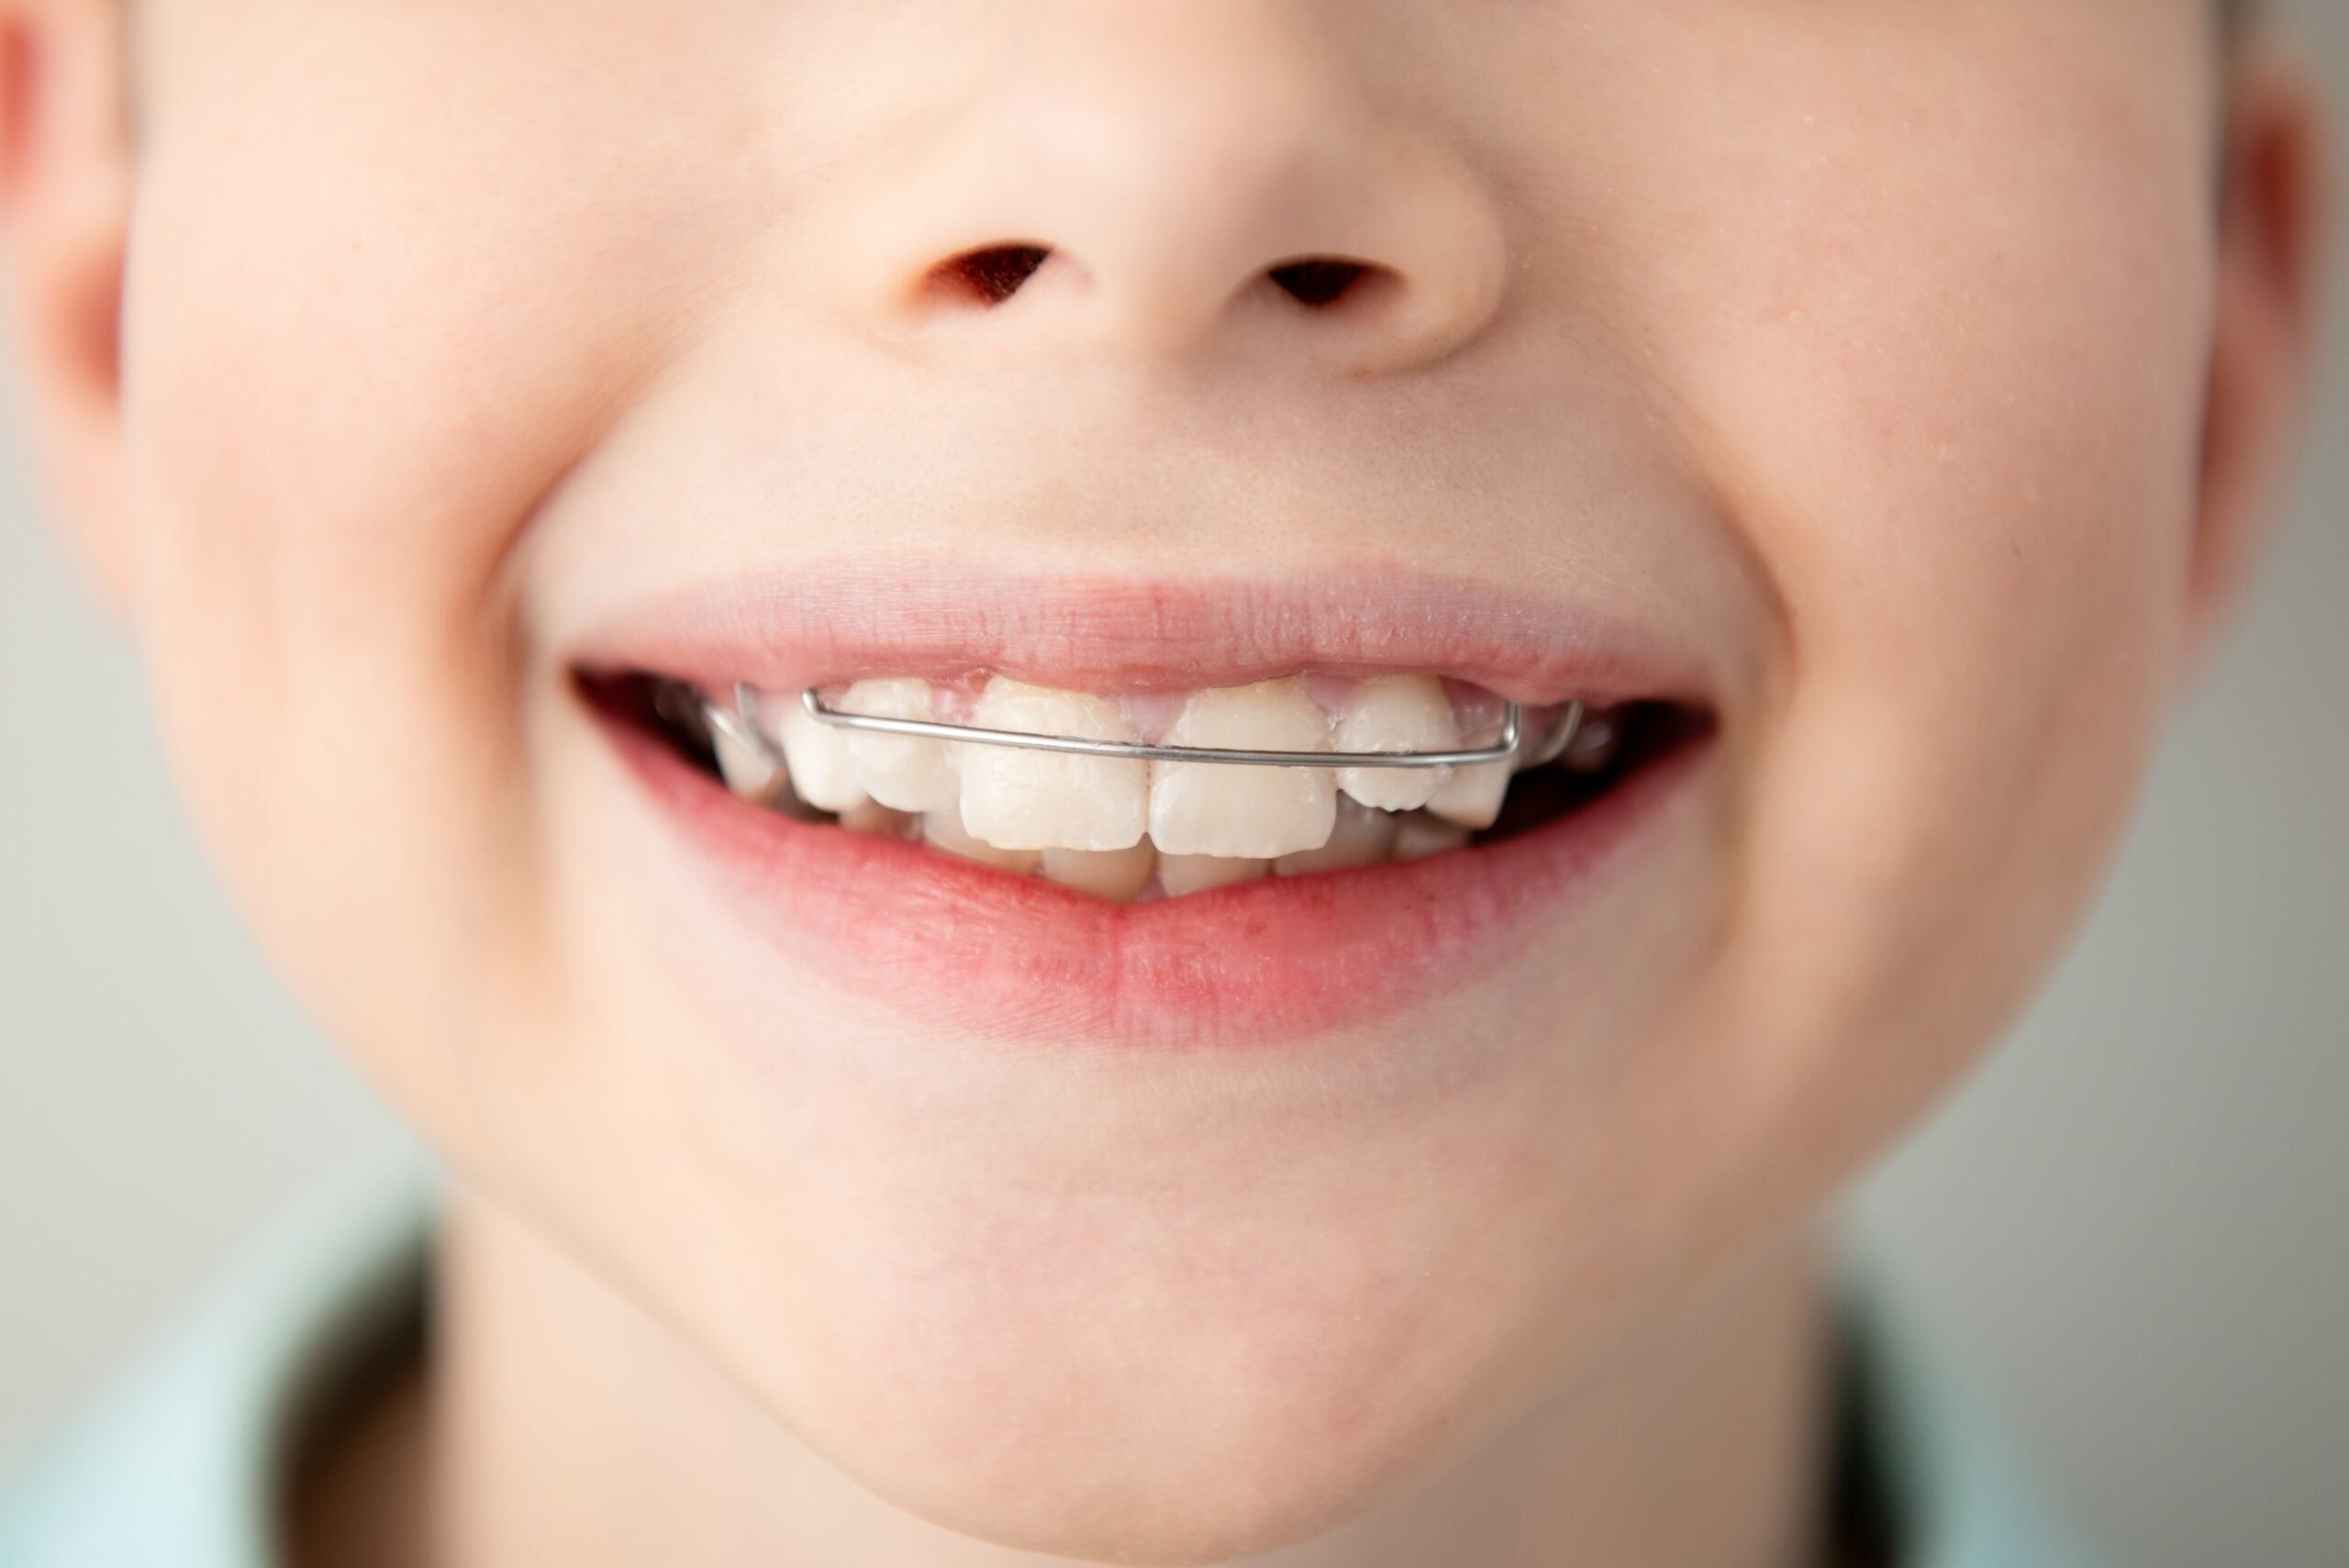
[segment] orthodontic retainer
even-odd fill
[[[891,718],[845,713],[827,706],[817,687],[803,689],[798,699],[808,716],[830,728],[1024,750],[1152,762],[1303,768],[1428,769],[1477,766],[1524,758],[1523,767],[1539,768],[1560,757],[1579,732],[1586,712],[1582,701],[1568,702],[1539,745],[1526,748],[1521,705],[1506,702],[1500,737],[1488,746],[1453,751],[1375,753],[1261,751],[1085,740],[924,720]],[[731,708],[703,695],[701,713],[709,727],[754,754],[781,764],[782,755],[755,724],[755,694],[747,683],[737,682]]]

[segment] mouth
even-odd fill
[[[1313,1034],[1468,981],[1505,959],[1575,892],[1602,884],[1695,774],[1718,725],[1711,707],[1679,684],[1627,692],[1626,660],[1578,685],[1564,672],[1524,667],[1482,682],[1446,660],[1429,669],[1344,655],[1277,669],[1278,648],[1219,662],[1248,679],[1183,686],[1164,682],[1180,657],[1135,660],[1052,682],[1010,658],[956,663],[953,649],[878,635],[863,650],[803,636],[800,657],[680,645],[668,657],[574,663],[574,687],[629,762],[763,929],[836,981],[971,1033],[1240,1045]],[[1167,621],[1163,593],[1152,595],[1155,625]]]
[[[774,694],[742,683],[722,697],[672,675],[638,671],[582,678],[591,706],[742,802],[796,823],[909,844],[1008,876],[1030,877],[1116,905],[1193,896],[1271,877],[1302,877],[1420,861],[1508,841],[1577,814],[1696,740],[1705,725],[1698,712],[1674,702],[1622,702],[1594,712],[1579,703],[1538,710],[1505,735],[1505,703],[1490,693],[1423,674],[1278,679],[1235,687],[1108,697],[1041,688],[977,671],[952,682],[868,676],[836,693]],[[1097,743],[1107,755],[1012,749],[988,740],[989,731]],[[1318,767],[1224,760],[1252,750],[1327,757]],[[915,721],[913,734],[860,732],[838,717]],[[1493,756],[1493,761],[1419,762],[1450,755]]]

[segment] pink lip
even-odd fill
[[[1421,862],[1255,884],[1146,905],[1119,906],[904,843],[796,821],[739,801],[650,736],[614,716],[604,728],[742,919],[792,962],[890,1006],[968,1036],[1176,1048],[1252,1048],[1303,1038],[1416,1004],[1489,973],[1637,851],[1715,748],[1700,741],[1641,770],[1584,809],[1525,836]],[[857,569],[674,595],[622,617],[573,651],[573,669],[650,671],[721,689],[737,679],[781,692],[876,673],[948,678],[983,668],[1061,687],[1106,693],[1233,684],[1309,669],[1345,673],[1398,668],[1453,676],[1529,704],[1662,698],[1712,708],[1703,662],[1691,650],[1573,606],[1397,573],[1286,579],[1281,585],[1213,580],[1168,584]]]
[[[1476,979],[1510,957],[1538,926],[1632,855],[1711,749],[1699,742],[1640,772],[1586,808],[1520,838],[1416,862],[1259,883],[1141,906],[1114,906],[1035,880],[1013,877],[918,846],[796,821],[740,802],[644,732],[614,719],[606,726],[633,770],[747,922],[788,955],[837,983],[956,1032],[994,1039],[1070,1040],[1141,1047],[1258,1048],[1322,1033],[1374,1014],[1388,1014]]]
[[[1110,694],[1234,684],[1312,669],[1340,674],[1403,670],[1455,677],[1533,706],[1577,698],[1598,704],[1647,697],[1709,706],[1712,675],[1691,650],[1592,607],[1397,572],[1295,575],[1278,584],[1209,577],[1173,583],[1008,576],[978,569],[860,566],[844,569],[807,568],[775,579],[673,594],[616,617],[572,651],[576,667],[655,671],[720,691],[738,679],[779,693],[881,673],[949,680],[982,669],[1061,688]]]

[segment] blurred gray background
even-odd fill
[[[1859,1195],[1854,1219],[1898,1290],[1996,1403],[2057,1495],[2117,1563],[2154,1568],[2342,1568],[2349,1560],[2349,353],[2339,353],[2302,488],[2264,591],[2175,732],[2119,871],[2076,951],[2004,1053]],[[15,452],[0,460],[0,1471],[51,1424],[292,1190],[386,1128],[383,1115],[329,1056],[257,960],[212,883],[168,787],[128,647],[86,606],[41,529]],[[2283,6],[2340,85],[2349,80],[2349,9],[2332,0]]]

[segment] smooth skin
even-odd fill
[[[2321,119],[2303,72],[2255,42],[2224,66],[2198,0],[1561,0],[1431,6],[1413,0],[907,0],[862,7],[712,0],[141,0],[133,39],[97,0],[0,0],[0,203],[30,417],[80,554],[145,651],[171,755],[222,873],[289,982],[458,1172],[431,1380],[320,1485],[314,1559],[406,1549],[446,1564],[1184,1562],[1776,1565],[1811,1555],[1820,1323],[1810,1229],[1831,1195],[1976,1061],[2060,949],[2110,851],[2165,714],[2254,559],[2303,406],[2321,272]],[[1215,569],[1264,581],[1353,563],[1515,591],[1598,593],[1701,668],[1719,735],[1640,861],[1502,963],[1405,1013],[1250,1054],[1168,1057],[1079,1039],[1015,1051],[905,1016],[752,934],[696,872],[577,697],[570,667],[601,628],[661,587],[882,560],[1150,580]],[[1378,309],[1307,317],[1269,307],[1263,269],[1311,251],[1369,259],[1394,283]],[[956,250],[1015,238],[1054,247],[1030,293],[975,313],[923,284]],[[407,1544],[343,1522],[384,1507],[418,1524]]]

